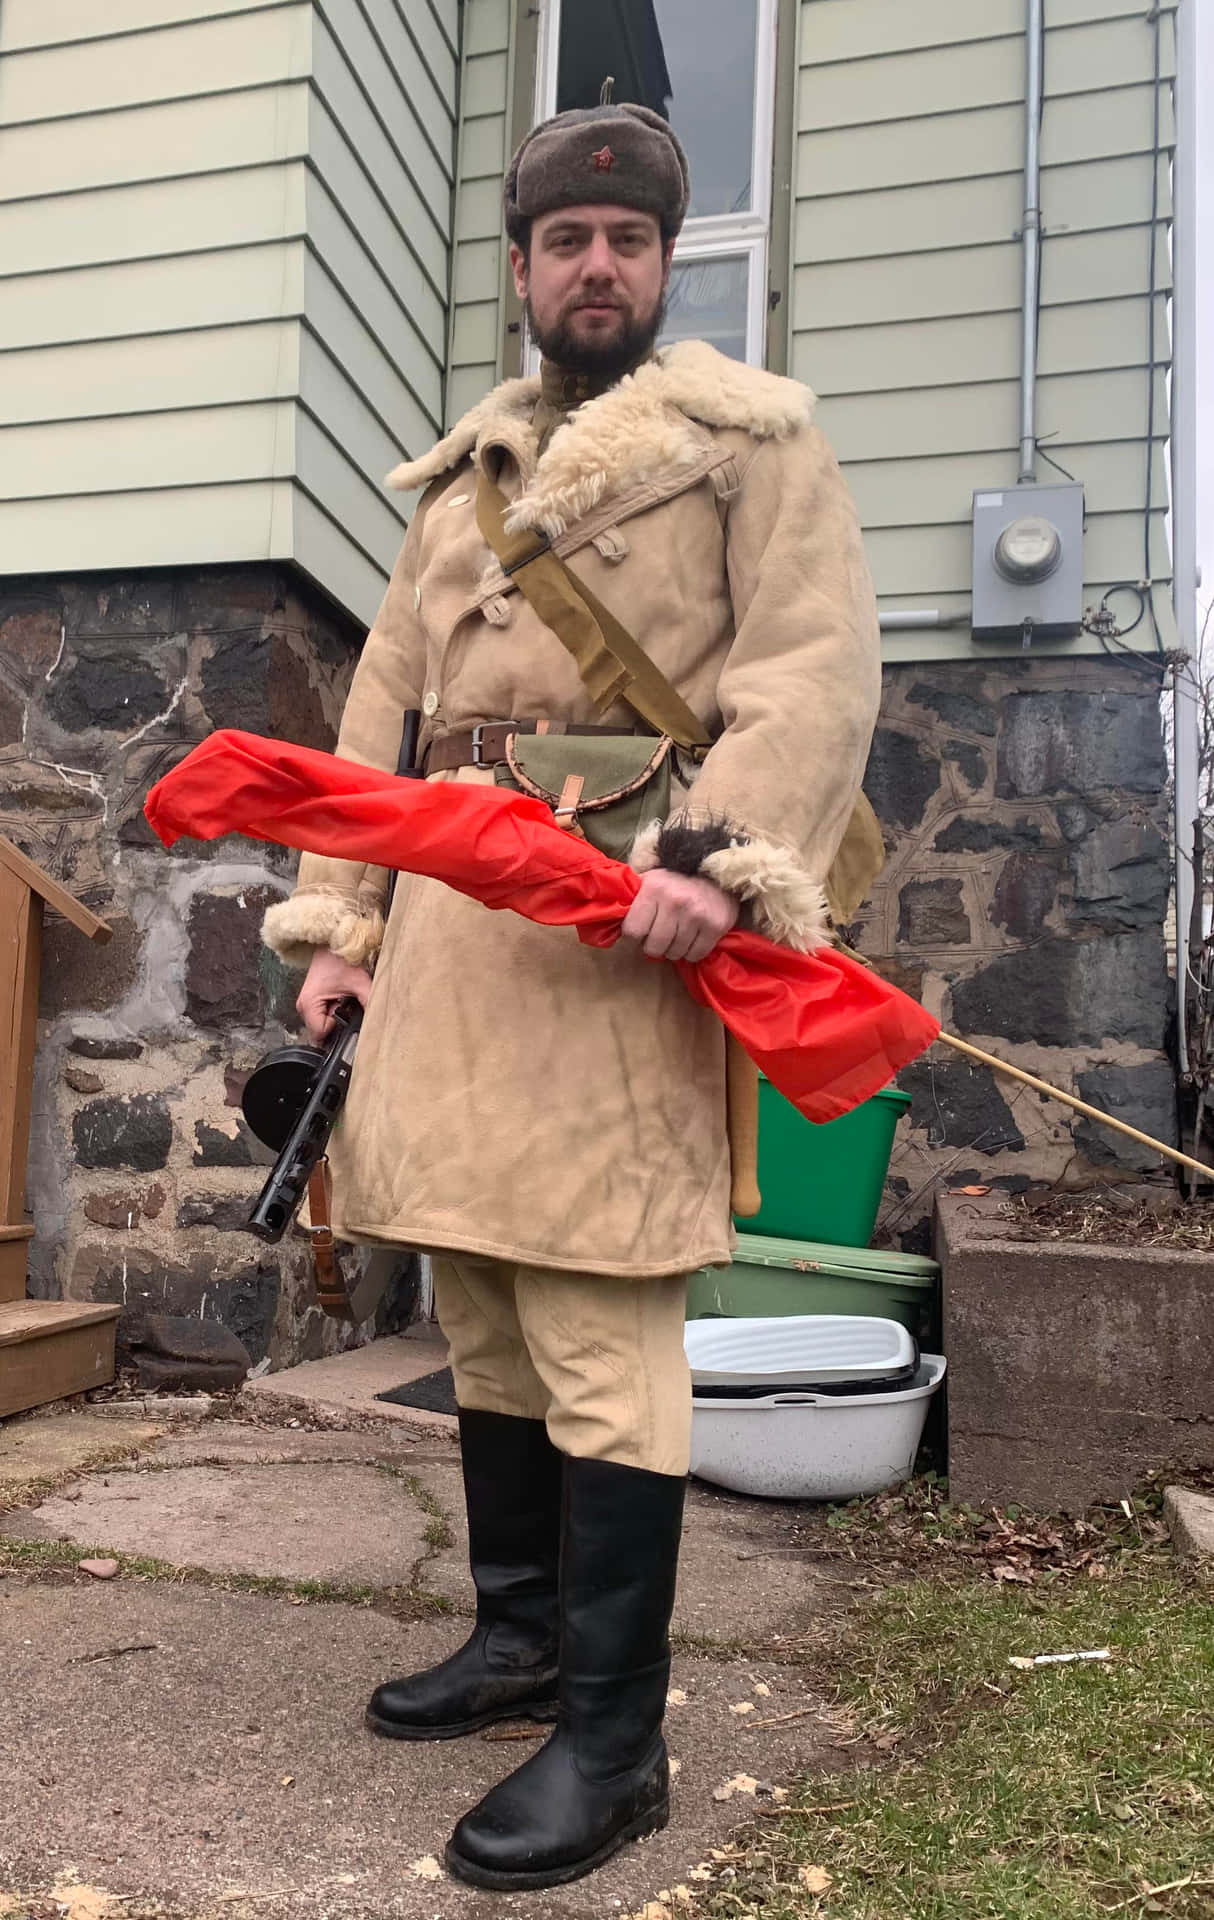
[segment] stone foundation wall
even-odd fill
[[[265,1050],[286,1040],[297,984],[258,940],[264,908],[290,888],[295,856],[237,839],[162,849],[141,815],[145,791],[184,751],[216,727],[233,726],[331,749],[362,632],[288,570],[265,566],[132,576],[13,580],[0,588],[0,830],[113,926],[112,941],[96,947],[55,914],[46,915],[39,1045],[27,1197],[37,1227],[29,1274],[35,1295],[119,1301],[130,1310],[120,1332],[143,1310],[219,1321],[242,1339],[254,1363],[268,1356],[274,1366],[327,1352],[358,1338],[313,1304],[303,1241],[268,1249],[239,1230],[272,1156],[251,1136],[237,1110],[243,1076]],[[407,1318],[417,1263],[403,1261],[382,1313]]]
[[[99,948],[49,914],[28,1199],[38,1227],[31,1263],[32,1291],[218,1320],[276,1366],[355,1340],[312,1305],[304,1246],[266,1249],[238,1230],[271,1156],[250,1136],[237,1111],[243,1075],[291,1022],[295,984],[258,941],[264,907],[289,889],[295,857],[238,840],[161,849],[141,816],[146,788],[192,743],[225,724],[331,748],[362,634],[289,571],[267,566],[130,577],[13,581],[0,590],[0,829],[114,926],[113,941]],[[850,933],[881,970],[930,1006],[949,1028],[1171,1141],[1175,1138],[1173,1074],[1164,1050],[1170,996],[1162,931],[1170,877],[1158,691],[1141,668],[1112,659],[1032,659],[890,667],[866,784],[887,833],[888,865]],[[940,1049],[900,1075],[913,1103],[899,1130],[878,1234],[888,1245],[927,1251],[935,1188],[975,1183],[1011,1190],[1100,1167],[1118,1174],[1159,1167],[1155,1157]],[[402,1260],[379,1324],[407,1320],[416,1289],[416,1262]]]
[[[1173,1144],[1176,1138],[1174,1076],[1165,1049],[1171,999],[1163,932],[1169,889],[1168,808],[1157,677],[1135,664],[1104,657],[1066,660],[1032,658],[887,668],[881,717],[865,785],[886,831],[887,866],[851,932],[862,952],[940,1017],[945,1028]],[[898,1132],[879,1228],[886,1245],[929,1251],[935,1188],[975,1183],[1015,1192],[1033,1183],[1161,1168],[1160,1158],[1025,1088],[939,1049],[898,1076],[913,1103]]]

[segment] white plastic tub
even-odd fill
[[[945,1376],[946,1362],[943,1356],[924,1354],[913,1385],[896,1391],[841,1396],[777,1391],[758,1399],[702,1401],[693,1396],[691,1471],[699,1478],[738,1492],[770,1498],[833,1500],[873,1494],[911,1477],[931,1397]]]
[[[684,1342],[694,1389],[747,1388],[747,1398],[758,1388],[844,1389],[853,1382],[857,1393],[866,1391],[869,1383],[885,1383],[883,1390],[912,1384],[919,1361],[918,1349],[910,1333],[897,1321],[877,1317],[824,1315],[703,1319],[686,1324]]]

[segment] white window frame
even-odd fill
[[[675,247],[675,262],[746,256],[749,265],[745,360],[754,366],[765,364],[776,73],[777,0],[757,0],[754,116],[751,171],[751,206],[745,213],[688,218]],[[539,0],[535,117],[537,123],[556,112],[562,0]],[[534,372],[539,358],[529,337],[525,349],[525,366]]]

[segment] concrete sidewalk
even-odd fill
[[[0,1643],[4,1646],[5,1736],[0,1746],[0,1915],[13,1920],[396,1920],[469,1920],[518,1912],[533,1920],[591,1920],[637,1913],[662,1890],[695,1886],[736,1827],[775,1806],[795,1774],[853,1765],[863,1749],[808,1688],[796,1650],[850,1595],[798,1542],[798,1511],[692,1490],[685,1535],[668,1740],[678,1766],[671,1827],[567,1890],[509,1897],[476,1893],[446,1879],[436,1863],[457,1816],[527,1753],[534,1729],[496,1729],[473,1739],[423,1745],[377,1741],[362,1729],[362,1704],[378,1680],[440,1660],[464,1638],[473,1597],[464,1557],[458,1455],[450,1432],[347,1404],[328,1375],[310,1409],[299,1369],[281,1382],[293,1392],[244,1396],[235,1415],[158,1422],[154,1400],[129,1419],[114,1412],[50,1412],[0,1424]],[[118,1559],[117,1577],[100,1579],[77,1569],[81,1558]]]

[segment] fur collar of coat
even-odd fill
[[[538,463],[530,423],[541,390],[538,378],[510,379],[491,392],[422,458],[396,467],[386,484],[402,492],[424,487],[471,456],[478,467],[486,446],[505,446],[517,464],[523,484],[506,520],[510,531],[533,526],[554,539],[607,498],[702,465],[712,442],[704,430],[739,429],[758,439],[784,439],[811,423],[815,397],[802,383],[734,361],[704,342],[686,341],[666,348],[603,394],[582,404],[553,435]]]

